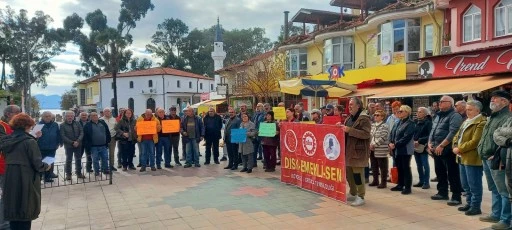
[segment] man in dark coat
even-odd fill
[[[74,156],[75,159],[75,171],[78,178],[86,178],[81,172],[82,167],[81,162],[82,155],[81,151],[83,135],[83,128],[79,123],[74,120],[74,112],[68,111],[65,115],[65,121],[60,126],[60,132],[62,140],[64,145],[66,157],[65,171],[66,175],[66,180],[72,180],[71,174],[72,170],[71,164]]]
[[[193,163],[195,167],[200,167],[199,160],[199,147],[198,143],[202,141],[205,135],[205,131],[202,120],[199,116],[195,116],[192,108],[189,107],[185,109],[186,115],[181,122],[181,133],[186,144],[186,148],[187,152],[186,157],[186,163],[183,168],[191,168]]]
[[[34,137],[27,133],[24,127],[13,127],[14,131],[11,135],[0,138],[0,150],[5,154],[7,167],[5,182],[2,196],[5,203],[3,208],[5,220],[10,221],[11,229],[30,228],[31,221],[38,218],[41,210],[41,192],[40,173],[50,169],[49,165],[42,162],[41,155],[37,142]]]
[[[204,117],[203,122],[204,122],[205,132],[206,149],[205,156],[205,165],[211,164],[210,162],[212,151],[213,146],[213,157],[215,164],[219,164],[219,141],[221,137],[222,119],[219,115],[215,113],[215,109],[211,106],[209,109],[208,115]]]
[[[101,171],[106,174],[110,173],[108,169],[108,146],[111,140],[110,132],[108,126],[104,120],[100,120],[98,115],[95,111],[90,114],[91,121],[87,123],[84,127],[84,142],[91,151],[93,166],[95,172],[95,176],[99,176],[100,169],[99,162],[101,158]]]
[[[179,156],[179,152],[178,148],[180,140],[180,133],[178,132],[174,132],[176,133],[170,133],[170,139],[171,141],[170,148],[169,152],[174,155],[174,161],[176,166],[181,166],[182,164],[180,163]],[[169,119],[172,120],[180,120],[181,122],[181,118],[177,115],[177,109],[175,106],[171,106],[170,111]]]
[[[56,151],[62,144],[59,127],[59,125],[52,120],[53,115],[50,111],[46,111],[42,113],[42,119],[39,123],[39,125],[43,125],[42,129],[41,129],[40,133],[36,133],[38,145],[40,149],[43,158],[48,157],[55,157]],[[45,174],[45,179],[44,177],[45,182],[53,182],[53,178],[58,178],[53,172],[53,163],[52,168],[47,172]]]

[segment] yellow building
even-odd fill
[[[95,76],[87,79],[80,82],[79,83],[77,87],[77,106],[81,107],[88,106],[95,107],[98,105],[96,104],[100,102],[100,88],[99,79],[100,79],[102,75],[97,75]]]
[[[306,24],[313,24],[317,30],[310,33],[289,38],[277,50],[287,55],[286,78],[311,75],[313,79],[328,79],[331,66],[343,67],[345,76],[341,76],[338,80],[344,83],[355,84],[370,80],[393,81],[416,79],[418,75],[418,64],[420,58],[440,54],[442,42],[442,26],[444,18],[444,12],[436,9],[431,1],[425,0],[412,3],[404,3],[400,1],[390,4],[369,14],[363,11],[363,16],[358,9],[351,9],[352,14],[318,11],[302,9],[292,18],[292,22]],[[332,0],[331,4],[339,6],[343,2],[352,2],[346,1]],[[327,21],[333,21],[333,14],[338,14],[337,19],[331,25],[327,25]],[[308,102],[310,106],[316,106],[314,102]],[[343,7],[354,7],[358,5],[349,5]]]

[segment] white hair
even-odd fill
[[[40,115],[43,116],[49,116],[47,115],[53,116],[53,114],[49,111],[45,111]]]
[[[65,116],[70,115],[76,116],[74,115],[76,114],[72,111],[66,111],[65,114]]]
[[[454,107],[455,103],[454,99],[450,96],[446,95],[442,96],[442,98],[444,98],[448,100],[451,104],[452,107]]]
[[[108,111],[109,112],[113,111],[109,108],[104,108],[103,111],[104,113]]]
[[[422,111],[422,112],[426,114],[424,115],[431,115],[430,110],[428,108],[424,107],[419,107],[418,110]]]

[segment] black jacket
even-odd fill
[[[414,143],[413,139],[415,130],[415,124],[409,119],[405,120],[400,120],[400,122],[396,123],[393,128],[391,132],[390,143],[395,144],[394,155],[414,155]]]
[[[203,121],[205,129],[205,138],[208,140],[217,140],[221,138],[222,123],[222,119],[219,114],[215,114],[213,117],[208,115],[204,117]]]
[[[31,135],[21,130],[15,130],[11,135],[0,138],[0,150],[5,154],[7,169],[6,167],[5,182],[3,188],[4,216],[7,221],[30,221],[38,218],[41,210],[41,191],[40,172],[44,172],[48,165],[42,162],[41,155],[37,142]]]
[[[433,123],[431,132],[429,136],[429,142],[431,142],[433,146],[438,146],[445,138],[450,144],[453,138],[459,129],[463,121],[461,115],[452,108],[447,111],[442,111],[438,112],[436,117]]]
[[[231,141],[231,130],[240,128],[241,120],[241,119],[235,116],[234,118],[229,118],[229,119],[225,127],[224,134],[224,140],[226,143],[230,143]]]
[[[137,141],[137,135],[135,129],[136,124],[136,120],[132,118],[130,120],[125,117],[121,118],[115,127],[116,133],[116,139],[122,144],[126,144],[129,142],[136,143]],[[129,137],[125,138],[123,135],[124,133],[128,133]]]
[[[428,116],[421,120],[416,120],[415,124],[416,122],[414,137],[414,141],[418,141],[418,143],[423,145],[427,145],[428,143],[429,136],[432,128],[432,123],[431,118],[432,117]]]
[[[99,146],[94,146],[90,143],[92,143],[92,137],[94,134],[92,130],[92,121],[89,122],[84,125],[84,142],[83,140],[84,146],[85,148],[90,149],[90,147],[97,147]],[[99,123],[103,124],[105,130],[106,144],[105,146],[107,147],[111,140],[111,135],[107,124],[102,120],[98,120],[98,124]]]

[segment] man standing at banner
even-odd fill
[[[350,99],[349,104],[349,110],[350,116],[345,121],[344,133],[346,133],[345,137],[346,155],[346,176],[350,189],[350,193],[347,197],[347,201],[352,201],[351,206],[360,206],[366,204],[364,199],[365,193],[364,170],[367,167],[370,154],[371,124],[369,116],[363,113],[363,103],[359,98],[355,97]]]
[[[154,134],[142,135],[138,135],[138,140],[141,144],[142,151],[140,157],[140,161],[141,167],[140,172],[145,172],[148,165],[148,158],[149,160],[149,166],[151,167],[151,171],[156,171],[155,164],[155,146],[158,142],[158,134],[155,132]],[[151,121],[156,122],[156,118],[153,114],[152,109],[146,109],[145,113],[140,116],[137,120],[137,123],[144,121]],[[157,122],[157,130],[155,131],[160,131],[161,126]]]
[[[224,136],[224,142],[227,146],[228,156],[228,166],[223,169],[228,169],[235,170],[237,169],[239,162],[238,155],[238,144],[236,143],[231,143],[231,130],[240,128],[241,120],[237,117],[233,108],[229,108],[229,115],[230,117],[225,127]]]

